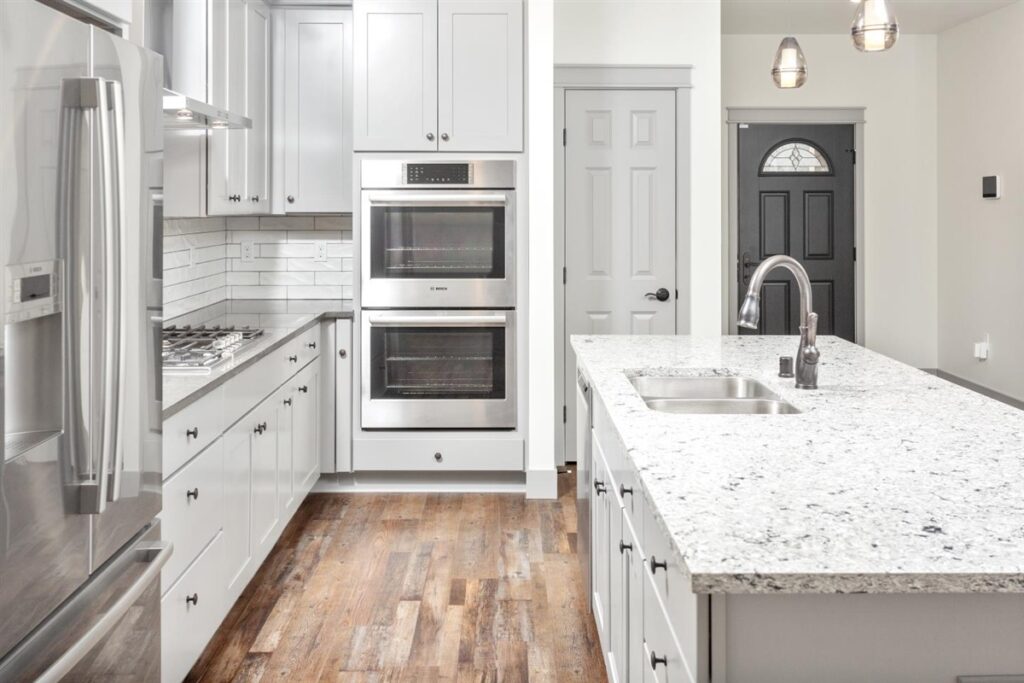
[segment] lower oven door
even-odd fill
[[[514,311],[432,311],[364,311],[362,323],[362,360],[361,413],[363,429],[512,429],[516,427],[515,325]]]

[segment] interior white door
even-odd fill
[[[565,260],[566,266],[564,364],[565,397],[574,395],[576,361],[568,339],[574,334],[674,334],[676,329],[676,144],[674,91],[642,90],[571,90],[566,92],[565,217]],[[574,428],[566,428],[565,454],[576,453]],[[575,424],[575,402],[566,401],[567,425]]]
[[[355,87],[355,102],[359,103],[354,112],[355,149],[359,151],[428,151],[437,149],[437,0],[378,0],[374,2],[359,2],[354,5]]]
[[[438,118],[440,151],[517,151],[522,149],[523,93],[523,7],[521,0],[502,0],[483,3],[478,0],[440,0],[438,4]]]

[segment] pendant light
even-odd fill
[[[807,67],[805,57],[797,40],[793,37],[787,37],[782,40],[776,53],[771,72],[776,86],[783,89],[800,88],[807,80]]]
[[[875,52],[887,50],[894,46],[899,36],[899,27],[896,18],[891,12],[887,4],[887,0],[861,0],[852,26],[851,33],[854,44],[858,50],[865,52]]]

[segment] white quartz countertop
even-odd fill
[[[645,496],[671,539],[697,593],[799,593],[1024,592],[1024,412],[835,337],[820,337],[819,390],[796,390],[794,380],[777,378],[779,355],[796,355],[796,337],[706,337],[573,336],[572,343],[582,367],[638,472]],[[627,378],[637,374],[738,375],[757,379],[803,412],[795,415],[678,415],[649,410]]]

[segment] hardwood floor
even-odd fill
[[[589,613],[576,554],[575,474],[560,474],[558,501],[526,501],[522,495],[460,494],[316,494],[308,497],[189,675],[189,681],[256,681],[261,680],[369,682],[386,681],[606,681],[595,625]]]

